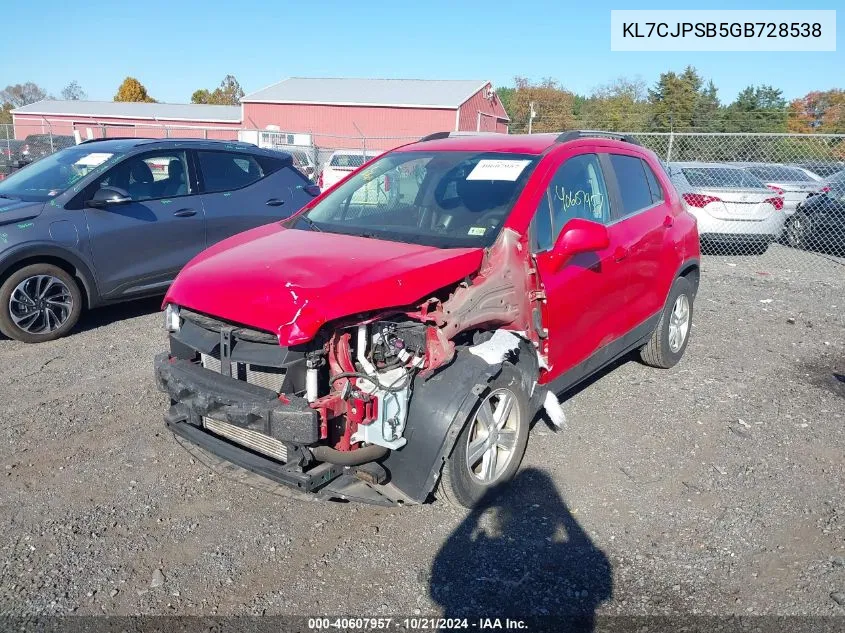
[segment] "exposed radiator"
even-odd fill
[[[232,363],[232,377],[238,378],[245,374],[246,383],[257,385],[271,390],[280,393],[285,376],[284,370],[275,368],[255,365],[247,363]],[[211,355],[201,354],[202,367],[218,373],[221,371],[221,364],[220,360]]]
[[[282,442],[259,432],[243,428],[224,422],[204,417],[203,422],[204,427],[213,433],[282,462],[287,462],[287,448]]]

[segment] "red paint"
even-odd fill
[[[554,145],[554,135],[502,136],[444,138],[404,147],[403,151],[481,151],[544,154],[504,225],[497,242],[488,249],[442,249],[319,232],[292,230],[271,224],[230,238],[205,251],[184,268],[172,286],[165,300],[235,322],[278,333],[280,345],[301,344],[311,339],[323,324],[345,318],[351,324],[392,308],[428,324],[426,371],[450,358],[455,334],[471,328],[490,329],[502,327],[525,332],[548,367],[538,378],[543,383],[555,379],[609,343],[629,333],[663,308],[669,290],[684,263],[700,257],[697,227],[652,151],[620,141],[587,138]],[[600,227],[585,220],[571,220],[559,239],[559,249],[531,256],[527,239],[529,224],[558,167],[575,154],[608,152],[639,157],[650,164],[663,189],[664,200],[645,210]],[[350,371],[349,334],[335,335],[329,345],[330,374]],[[325,433],[330,434],[329,421],[344,410],[336,391],[311,405],[321,411]],[[335,441],[340,450],[349,450],[348,433]],[[434,297],[435,292],[452,289],[445,301]],[[464,278],[472,280],[468,286],[455,287]],[[533,316],[539,310],[540,331]]]
[[[201,253],[183,269],[169,290],[165,300],[234,322],[277,333],[281,345],[292,345],[309,341],[324,323],[356,313],[392,307],[414,305],[445,285],[456,282],[478,270],[483,254],[481,248],[444,249],[321,232],[285,229],[277,224],[270,224],[237,235],[221,242]]]

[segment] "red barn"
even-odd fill
[[[315,145],[323,147],[360,147],[362,137],[367,139],[367,147],[387,149],[436,131],[485,131],[506,133],[509,119],[490,82],[478,80],[434,80],[327,78],[290,78],[245,96],[242,100],[245,127],[261,129],[276,125],[280,130],[311,134]]]
[[[258,141],[258,134],[238,134],[246,130],[271,130],[310,136],[310,143],[320,148],[367,147],[371,149],[388,149],[437,131],[482,131],[507,133],[509,119],[490,82],[477,80],[338,79],[324,78],[290,78],[245,96],[240,106],[185,104],[45,100],[12,110],[15,138],[22,139],[31,134],[71,135],[76,130],[85,138],[89,129],[95,138],[125,136],[150,137],[191,137],[232,140],[239,138]]]
[[[243,127],[240,106],[99,101],[80,101],[43,100],[12,110],[15,138],[22,139],[31,134],[71,135],[78,130],[84,139],[90,127],[94,138],[126,136],[151,137],[188,137],[237,140],[238,130]]]

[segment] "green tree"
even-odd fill
[[[768,85],[754,86],[750,85],[739,93],[735,100],[724,110],[724,131],[731,132],[785,132],[787,119],[786,102],[782,95],[782,91]]]
[[[206,89],[198,89],[192,94],[191,99],[191,103],[198,104],[209,104],[211,97],[211,93]]]
[[[87,98],[87,95],[76,80],[72,80],[61,92],[62,98],[66,100],[83,100]]]
[[[508,115],[512,118],[512,101],[515,88],[509,87],[496,88],[496,94],[500,102]]]
[[[662,73],[653,89],[649,90],[648,100],[651,108],[651,128],[660,131],[686,131],[695,130],[704,131],[716,129],[719,125],[719,104],[716,87],[711,80],[705,87],[703,80],[694,67],[689,66],[680,74],[673,72]]]
[[[148,95],[147,90],[136,78],[127,76],[119,87],[117,92],[114,97],[114,101],[121,102],[148,102],[153,103],[157,101]]]
[[[584,101],[576,115],[583,123],[584,127],[612,131],[629,131],[634,132],[644,130],[648,120],[649,109],[647,88],[643,80],[638,78],[633,80],[619,78],[612,83],[596,88],[591,95]]]
[[[244,92],[237,80],[233,75],[226,75],[217,88],[211,92],[206,89],[200,89],[195,91],[191,97],[191,102],[196,103],[222,105],[238,105],[241,99],[244,95]]]

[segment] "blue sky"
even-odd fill
[[[146,0],[137,3],[112,0],[38,0],[34,2],[10,2],[3,12],[3,35],[0,42],[0,86],[32,80],[56,95],[71,79],[76,79],[93,99],[111,99],[125,75],[137,76],[156,100],[186,103],[195,89],[215,87],[226,73],[234,74],[248,93],[289,76],[490,79],[498,86],[509,85],[515,75],[556,78],[569,90],[583,94],[620,76],[641,77],[651,86],[663,70],[680,70],[689,63],[717,84],[721,101],[729,102],[749,83],[768,83],[780,88],[789,100],[816,89],[845,88],[845,55],[840,25],[836,53],[615,53],[610,51],[610,8],[681,8],[677,3],[651,2],[638,6],[594,1],[573,3],[551,0],[508,2],[465,0],[380,1],[196,0]],[[829,0],[811,3],[778,1],[733,3],[710,0],[688,8],[834,9],[843,5]],[[845,11],[839,11],[840,24],[845,18]]]

